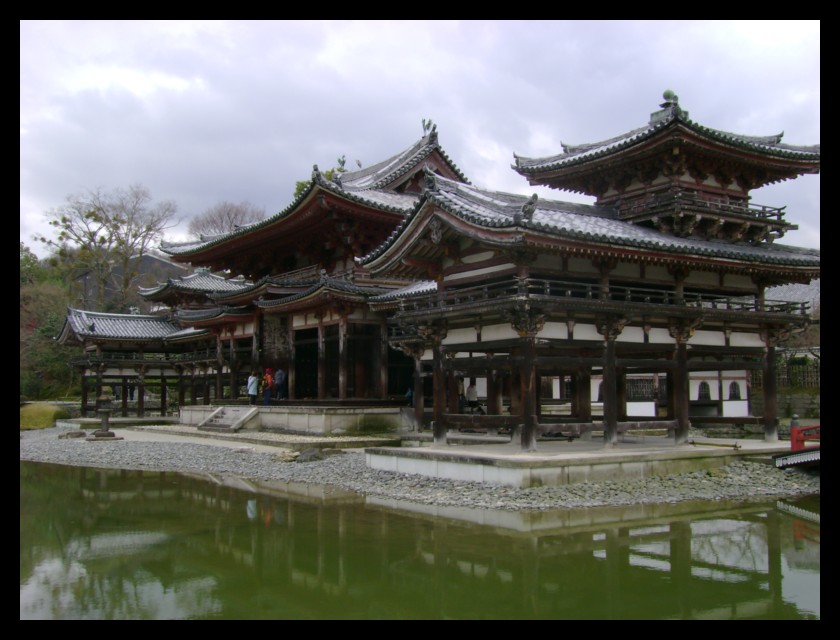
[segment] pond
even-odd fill
[[[20,619],[816,619],[820,619],[820,496],[752,504],[715,502],[533,513],[446,511],[369,499],[353,494],[309,485],[257,486],[250,482],[159,472],[109,470],[20,462]]]

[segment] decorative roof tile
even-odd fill
[[[783,133],[766,136],[750,136],[715,129],[701,125],[689,119],[688,112],[680,108],[674,95],[666,96],[666,100],[661,111],[654,113],[647,125],[609,139],[593,143],[574,145],[561,144],[564,152],[552,156],[537,158],[524,157],[514,154],[515,162],[512,166],[519,174],[528,175],[579,164],[609,155],[615,152],[635,145],[674,125],[679,124],[702,136],[725,144],[771,156],[797,160],[820,161],[820,145],[804,146],[781,144]]]
[[[381,246],[359,260],[359,264],[367,264],[385,253],[417,214],[430,204],[474,225],[487,228],[517,228],[533,230],[560,238],[629,247],[642,250],[743,260],[753,262],[805,266],[820,266],[819,250],[790,247],[778,244],[740,244],[672,236],[650,228],[619,220],[614,208],[543,199],[482,189],[436,176],[433,188],[429,190],[413,212],[397,228]]]
[[[294,212],[309,196],[315,189],[319,188],[356,203],[382,210],[404,215],[413,209],[419,199],[417,194],[399,193],[384,189],[402,176],[420,167],[423,160],[436,150],[457,176],[466,182],[466,178],[439,145],[435,128],[431,132],[406,150],[384,161],[356,171],[341,172],[330,181],[325,178],[316,165],[313,169],[312,176],[306,188],[285,208],[276,214],[265,219],[236,229],[230,233],[182,243],[166,243],[161,245],[161,250],[168,254],[185,256],[214,246],[269,226]]]
[[[180,330],[179,326],[170,320],[159,316],[149,315],[119,314],[98,312],[69,308],[65,323],[65,330],[69,329],[80,338],[85,338],[109,340],[157,340],[164,339]]]
[[[412,296],[426,295],[437,291],[437,282],[433,280],[422,280],[400,288],[391,290],[383,294],[374,296],[370,298],[370,302],[385,302],[391,300],[411,298]]]
[[[250,282],[246,281],[240,276],[233,278],[227,278],[213,274],[207,268],[199,268],[192,274],[179,278],[171,278],[155,287],[138,289],[141,296],[148,297],[159,296],[169,290],[181,292],[205,294],[212,293],[231,293],[241,291],[252,286]]]

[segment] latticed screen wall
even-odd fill
[[[820,357],[811,357],[803,355],[796,355],[788,357],[783,352],[777,354],[776,367],[777,389],[820,389]],[[753,370],[752,383],[753,389],[759,389],[763,387],[763,372],[759,370]]]

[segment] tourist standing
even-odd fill
[[[466,397],[467,403],[470,413],[474,413],[479,407],[477,389],[475,383],[472,380],[470,384],[467,388],[466,393]]]
[[[263,406],[269,406],[274,386],[274,377],[271,369],[267,367],[263,380]]]
[[[247,393],[249,397],[250,405],[256,405],[257,396],[259,379],[258,379],[256,370],[252,370],[247,382]]]

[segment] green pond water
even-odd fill
[[[20,619],[783,619],[820,619],[820,496],[755,504],[700,503],[542,512],[535,514],[435,508],[366,499],[354,494],[306,485],[260,485],[242,480],[153,472],[106,470],[20,462]]]

